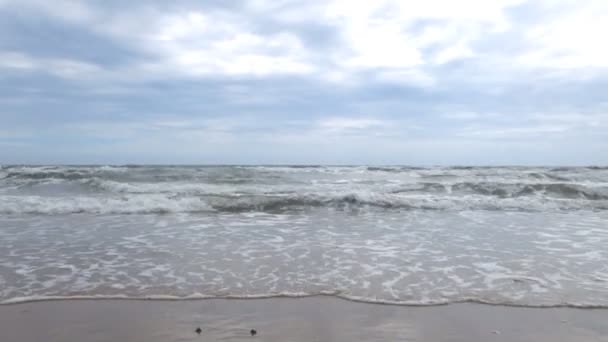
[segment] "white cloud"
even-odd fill
[[[330,131],[360,130],[381,127],[386,125],[386,122],[381,121],[377,119],[363,118],[339,117],[334,117],[330,118],[325,118],[318,122],[318,126],[322,129]]]
[[[449,63],[469,59],[471,64],[483,66],[484,74],[460,81],[465,82],[480,78],[505,79],[516,68],[538,70],[592,68],[608,68],[608,48],[601,42],[601,34],[607,30],[608,5],[603,1],[574,2],[570,0],[551,1],[501,0],[424,1],[402,0],[357,1],[343,0],[276,1],[254,0],[245,2],[240,10],[231,11],[177,7],[164,11],[152,6],[140,6],[137,11],[121,11],[97,4],[83,2],[30,0],[21,2],[3,1],[2,6],[20,6],[87,28],[121,42],[147,56],[145,60],[113,70],[106,70],[105,76],[141,79],[176,77],[253,76],[294,75],[310,77],[344,85],[365,84],[369,81],[395,83],[427,88],[441,83],[443,76],[433,68]],[[11,55],[1,62],[3,67],[24,70],[41,70],[37,65],[51,66],[55,75],[74,78],[99,72],[93,64],[75,61],[33,61],[20,55]],[[506,54],[503,50],[484,51],[477,42],[505,32],[523,33],[526,42],[519,42],[519,52]],[[329,46],[311,46],[291,24],[326,28],[335,34]],[[517,27],[514,17],[507,12],[511,7],[526,3],[548,13]],[[261,19],[278,22],[274,30],[261,30],[258,24]]]
[[[468,47],[464,45],[454,45],[446,48],[442,50],[433,57],[433,62],[437,64],[443,64],[451,62],[456,60],[463,59],[475,56],[475,53]]]
[[[27,74],[19,83],[3,85],[8,91],[0,97],[7,119],[0,135],[5,141],[49,141],[49,146],[38,146],[38,151],[64,151],[56,148],[71,139],[84,143],[71,145],[88,157],[91,148],[102,148],[105,156],[142,154],[160,160],[181,155],[195,162],[218,160],[275,162],[282,156],[285,160],[366,161],[385,159],[403,163],[405,155],[435,162],[444,158],[463,163],[462,156],[478,156],[477,161],[488,162],[488,157],[508,160],[521,154],[504,155],[495,151],[511,145],[512,151],[543,157],[553,153],[554,160],[564,160],[562,149],[570,149],[576,159],[582,151],[603,157],[608,123],[608,103],[601,103],[601,85],[592,89],[594,81],[605,81],[608,53],[600,35],[607,31],[608,4],[603,1],[547,0],[527,1],[353,0],[248,0],[229,11],[213,4],[136,2],[86,2],[30,0],[0,0],[3,14],[18,13],[23,22],[10,33],[25,34],[25,27],[35,33],[49,26],[48,36],[64,33],[68,45],[41,44],[32,50],[31,44],[46,34],[24,39],[21,50],[0,51],[0,75]],[[85,86],[48,91],[53,86],[29,76],[34,73],[49,74],[67,79],[94,81]],[[91,37],[90,52],[80,54],[71,49],[85,37]],[[31,128],[32,136],[11,136],[11,126]],[[100,65],[83,60],[101,48],[110,48],[99,55]],[[402,85],[423,88],[418,91],[399,89]],[[202,153],[212,159],[197,159]],[[39,129],[48,123],[53,129]],[[10,40],[19,44],[20,36]]]
[[[476,55],[470,45],[485,31],[503,31],[511,25],[504,14],[504,9],[519,2],[514,0],[491,1],[469,0],[463,2],[429,1],[346,1],[342,0],[322,1],[248,1],[241,11],[229,12],[217,10],[199,11],[178,10],[165,12],[149,7],[136,11],[112,12],[89,3],[55,2],[50,6],[48,2],[33,0],[22,5],[60,19],[81,24],[138,48],[156,59],[130,67],[129,74],[137,73],[150,77],[177,74],[192,76],[220,75],[237,76],[245,75],[264,76],[277,74],[306,75],[336,82],[352,82],[358,73],[377,73],[377,81],[399,82],[426,87],[435,82],[425,69],[427,65],[446,63]],[[298,32],[282,29],[261,33],[251,25],[263,15],[285,23],[298,22],[333,27],[339,38],[339,44],[320,50],[304,44]],[[437,21],[420,33],[412,30],[417,23],[424,20]],[[437,52],[430,55],[424,49],[437,46]]]
[[[532,48],[517,58],[518,62],[528,67],[543,68],[568,69],[587,68],[608,68],[608,45],[604,44],[605,34],[608,30],[608,3],[602,0],[598,1],[591,0],[589,1],[559,1],[543,2],[543,10],[548,13],[557,12],[528,29],[525,36]]]
[[[25,2],[8,1],[7,5],[23,7],[57,19],[84,26],[89,29],[125,43],[150,56],[156,56],[153,60],[136,64],[122,70],[116,70],[115,77],[137,74],[146,77],[165,77],[172,74],[196,76],[215,75],[248,75],[261,76],[273,74],[310,74],[316,68],[308,59],[306,50],[297,36],[290,32],[277,32],[261,35],[250,29],[248,25],[252,19],[241,13],[230,13],[219,11],[206,12],[182,10],[175,12],[163,12],[152,7],[145,7],[137,11],[110,11],[105,8],[88,3],[77,3],[66,1],[53,2],[30,0]],[[69,64],[59,61],[55,66],[58,74],[66,75],[84,71],[85,63],[76,64],[76,60]],[[26,58],[12,56],[11,60],[2,63],[6,66],[34,69]]]
[[[579,127],[608,127],[608,113],[589,113],[585,114],[581,113],[538,113],[531,115],[531,118],[538,122],[546,124],[552,123],[571,126],[571,128]]]
[[[518,141],[522,139],[527,139],[531,138],[537,140],[541,140],[546,139],[546,135],[553,134],[562,134],[570,129],[568,125],[549,124],[545,125],[538,125],[502,128],[492,127],[486,127],[482,129],[478,128],[468,128],[457,134],[457,136],[471,138],[482,138],[491,140],[500,139],[505,139],[514,141]]]
[[[298,37],[288,32],[279,32],[262,36],[247,29],[240,18],[220,13],[216,15],[208,15],[198,12],[187,12],[189,13],[165,16],[158,20],[159,25],[152,29],[152,34],[143,43],[143,47],[153,53],[157,52],[161,58],[161,62],[167,67],[188,74],[260,75],[279,74],[305,74],[314,71],[315,67],[306,60],[306,52]]]
[[[73,79],[82,79],[91,77],[96,75],[103,71],[102,68],[97,65],[76,60],[55,58],[39,58],[18,52],[14,52],[0,51],[0,69],[8,69],[24,71],[36,71],[48,73],[64,78]]]
[[[434,86],[436,82],[435,78],[430,74],[422,70],[414,68],[407,69],[403,69],[393,70],[390,69],[376,72],[377,77],[376,79],[386,83],[392,83],[413,86],[422,88],[426,88]]]
[[[605,112],[591,113],[563,112],[523,113],[517,115],[505,113],[460,112],[455,111],[442,114],[441,117],[450,120],[457,120],[467,125],[462,126],[453,121],[453,132],[457,137],[487,140],[518,141],[524,140],[547,141],[555,139],[563,139],[567,137],[579,137],[571,139],[575,141],[583,137],[601,132],[601,128],[608,127],[608,116]]]
[[[31,70],[37,68],[38,64],[34,62],[32,58],[21,53],[11,52],[0,52],[0,68],[15,69]]]
[[[452,120],[475,120],[481,118],[483,115],[479,113],[471,111],[454,111],[452,112],[448,112],[441,115],[441,117]]]

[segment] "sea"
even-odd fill
[[[364,302],[403,305],[435,305],[462,302],[538,307],[608,307],[608,167],[474,167],[340,166],[40,166],[5,165],[0,167],[0,305],[29,301],[86,298],[192,300],[206,298],[257,298],[281,296],[292,297],[323,295]]]

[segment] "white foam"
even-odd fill
[[[102,197],[80,196],[58,199],[53,197],[33,196],[1,196],[0,201],[0,212],[6,214],[61,214],[82,213],[105,214],[117,214],[187,212],[210,212],[215,210],[198,197],[173,198],[160,194],[156,195],[113,197]]]
[[[608,305],[607,277],[608,211],[601,209],[603,201],[577,197],[575,190],[570,198],[555,198],[539,192],[515,198],[473,192],[479,181],[500,180],[501,184],[523,184],[530,177],[514,169],[465,170],[453,169],[371,171],[366,168],[277,169],[229,168],[218,170],[174,169],[122,171],[87,169],[61,171],[90,172],[95,177],[73,180],[58,178],[20,180],[15,177],[0,180],[0,187],[17,186],[17,191],[0,195],[0,264],[1,274],[0,301],[10,303],[26,298],[138,298],[170,299],[237,298],[330,294],[353,300],[406,305],[425,305],[467,301],[529,306]],[[440,190],[419,191],[420,181],[429,175],[442,177],[436,183],[457,184],[478,180],[451,192]],[[576,170],[565,176],[598,184],[606,178],[604,173]],[[169,174],[168,180],[150,181],[156,173]],[[45,190],[59,193],[43,194],[38,184],[54,183]],[[52,168],[31,168],[31,172],[59,172]],[[88,188],[60,188],[66,184],[92,185]],[[535,177],[535,185],[545,181],[542,175]],[[601,191],[588,184],[589,194]],[[238,173],[238,179],[225,176],[229,172]],[[185,174],[189,180],[173,180]]]

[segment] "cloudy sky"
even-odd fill
[[[603,0],[462,0],[388,1],[374,0],[128,1],[0,0],[0,163],[221,163],[238,164],[261,163],[391,164],[485,164],[608,164],[608,2]]]

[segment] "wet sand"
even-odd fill
[[[410,307],[357,303],[331,297],[321,296],[304,298],[281,298],[244,300],[224,299],[189,301],[82,300],[35,302],[0,306],[0,342],[80,342],[103,341],[147,342],[188,341],[320,341],[543,341],[608,341],[608,309],[539,308],[524,308],[464,303],[430,307]],[[249,331],[253,328],[258,331],[257,337],[251,337]],[[200,325],[202,332],[199,336],[194,331]]]

